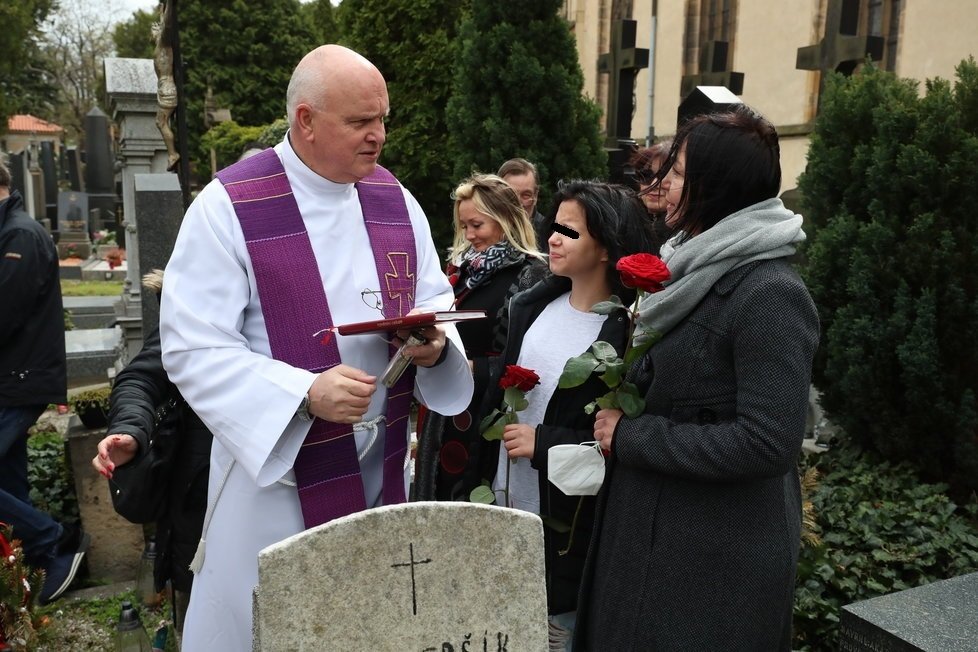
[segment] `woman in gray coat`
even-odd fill
[[[629,372],[646,396],[645,413],[631,420],[617,410],[601,410],[596,417],[595,438],[611,453],[580,594],[576,651],[790,651],[792,600],[800,539],[801,499],[796,463],[801,450],[813,355],[818,341],[818,319],[812,299],[787,259],[804,237],[801,220],[776,198],[781,182],[778,137],[771,123],[745,107],[729,113],[697,117],[681,126],[659,178],[667,197],[667,222],[677,233],[660,251],[673,276],[663,291],[648,296],[640,307],[639,328],[658,331],[664,335]]]

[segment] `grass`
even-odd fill
[[[92,281],[70,280],[61,280],[62,295],[71,297],[94,296],[116,296],[121,295],[123,287],[123,281]]]
[[[39,652],[45,651],[58,652],[65,650],[77,650],[113,652],[117,649],[115,645],[116,627],[120,615],[122,602],[128,600],[137,606],[141,621],[151,642],[156,628],[169,617],[169,607],[165,601],[157,608],[140,607],[134,590],[130,590],[115,596],[85,600],[65,598],[45,607],[38,608],[40,613],[48,618],[47,623],[40,631]],[[176,650],[175,639],[171,628],[165,650],[171,652]]]

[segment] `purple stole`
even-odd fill
[[[341,363],[335,336],[324,345],[313,334],[333,324],[313,248],[281,162],[272,148],[228,167],[217,174],[230,197],[245,237],[254,272],[273,358],[318,374]],[[306,529],[367,508],[352,426],[315,419],[293,465]],[[373,174],[357,183],[357,190],[381,288],[384,318],[403,316],[414,306],[416,269],[414,236],[400,184],[387,170],[379,166]],[[396,385],[388,390],[383,473],[383,505],[405,502],[403,463],[406,457],[408,418],[414,385],[415,367],[411,365]]]

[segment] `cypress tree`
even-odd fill
[[[456,68],[452,95],[448,105],[449,140],[454,158],[454,177],[457,181],[474,171],[495,172],[501,163],[512,157],[524,157],[537,165],[540,178],[540,207],[546,210],[556,182],[561,179],[605,177],[607,161],[599,131],[600,109],[582,94],[583,84],[575,43],[566,21],[557,14],[562,0],[537,0],[533,2],[473,2],[461,25],[461,52]]]
[[[916,83],[870,67],[853,78],[836,77],[828,81],[811,144],[807,169],[800,181],[810,237],[804,275],[821,314],[822,338],[815,365],[815,383],[823,394],[823,406],[854,440],[895,460],[907,460],[917,465],[928,479],[949,481],[958,489],[978,489],[978,275],[978,185],[973,180],[978,160],[978,67],[973,58],[958,65],[955,85],[941,79],[927,81],[925,95],[919,97]]]
[[[380,163],[392,171],[417,199],[428,217],[436,244],[441,251],[450,244],[452,231],[452,203],[449,195],[453,187],[452,162],[447,152],[447,132],[445,110],[451,86],[452,65],[457,53],[457,26],[465,0],[344,0],[338,11],[343,43],[365,56],[378,67],[387,82],[391,107],[387,122],[387,141]]]

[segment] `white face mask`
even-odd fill
[[[601,451],[599,442],[595,441],[577,445],[573,444],[559,445],[552,447],[548,453],[548,479],[566,495],[572,496],[593,495],[597,494],[603,482],[605,474],[605,459]]]

